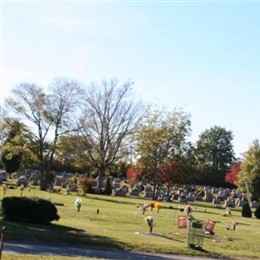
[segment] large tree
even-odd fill
[[[22,83],[18,85],[12,90],[12,94],[6,101],[6,105],[9,111],[15,112],[12,114],[22,120],[28,127],[28,136],[30,136],[30,147],[34,154],[36,155],[39,168],[42,172],[40,185],[41,189],[45,190],[50,179],[48,177],[50,169],[56,149],[57,141],[59,136],[73,130],[70,122],[74,121],[73,117],[79,104],[82,99],[82,94],[83,92],[80,86],[77,82],[64,79],[56,79],[51,85],[49,94],[45,92],[47,91],[35,84],[27,83]]]
[[[27,130],[30,137],[30,147],[36,156],[36,160],[38,164],[44,165],[45,157],[48,146],[46,139],[46,137],[52,124],[52,123],[48,116],[48,108],[46,100],[46,96],[42,88],[34,84],[26,83],[21,83],[14,88],[11,92],[11,96],[7,98],[6,103],[6,108],[10,111],[8,112],[13,112],[12,116],[23,122],[28,126]],[[9,123],[10,117],[5,117],[5,121]]]
[[[156,111],[152,110],[148,112],[143,123],[139,128],[136,134],[136,151],[139,155],[138,166],[140,168],[143,178],[152,181],[154,185],[154,196],[158,187],[162,185],[162,181],[169,182],[183,182],[182,177],[182,171],[184,168],[181,160],[187,155],[188,143],[187,138],[190,133],[190,116],[182,111],[175,110],[173,111],[168,111],[164,108]]]
[[[242,162],[240,167],[241,169],[238,175],[238,186],[240,190],[250,195],[252,199],[260,199],[260,145],[259,140],[255,139],[253,142],[250,146],[247,152],[245,152],[243,161]]]
[[[224,185],[225,173],[230,170],[232,163],[234,159],[234,154],[232,140],[233,142],[233,135],[231,131],[229,131],[222,127],[215,126],[209,129],[208,129],[201,133],[197,142],[196,153],[197,158],[198,162],[198,166],[201,173],[201,177],[203,177],[205,184],[218,185]]]
[[[135,131],[141,119],[143,111],[143,107],[142,103],[136,100],[133,94],[132,83],[127,82],[120,84],[115,80],[113,79],[109,81],[104,81],[100,84],[96,83],[92,83],[87,90],[84,100],[85,104],[85,109],[80,121],[81,132],[87,146],[88,159],[92,166],[98,170],[98,187],[101,188],[105,173],[108,168],[123,158],[131,141],[131,137]]]
[[[76,127],[77,115],[80,111],[83,98],[85,93],[82,87],[77,81],[61,78],[54,80],[50,87],[50,93],[47,100],[49,105],[48,113],[52,123],[53,134],[53,138],[51,147],[50,152],[50,163],[52,163],[56,151],[58,139],[59,137],[73,132],[77,132],[78,128]]]

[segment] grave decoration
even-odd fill
[[[151,230],[149,230],[151,234],[153,229],[154,224],[153,217],[151,216],[147,216],[145,219],[146,224],[147,224],[150,229]]]
[[[78,212],[79,212],[82,205],[82,199],[78,198],[74,201],[75,208],[76,207]]]

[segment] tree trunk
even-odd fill
[[[97,179],[97,187],[100,191],[101,188],[103,188],[103,182],[105,174],[105,169],[106,168],[103,167],[99,168],[99,171]]]
[[[39,185],[40,190],[44,190],[45,191],[47,187],[46,180],[46,172],[45,171],[41,171],[41,172],[40,178]]]
[[[153,200],[156,200],[156,184],[154,182],[153,187]]]

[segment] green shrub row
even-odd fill
[[[39,223],[49,223],[55,220],[59,220],[60,217],[57,213],[57,209],[54,204],[47,200],[36,197],[30,197],[32,198],[24,197],[6,197],[2,199],[2,215],[5,220],[16,221],[28,222]]]

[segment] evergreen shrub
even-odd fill
[[[251,218],[252,217],[252,213],[249,203],[245,203],[242,208],[242,217]]]
[[[16,221],[26,222],[39,223],[49,223],[55,220],[59,220],[60,217],[57,213],[57,209],[54,204],[47,200],[36,197],[30,197],[32,198],[24,197],[6,197],[2,199],[2,215],[5,220]]]
[[[106,183],[104,191],[104,195],[111,195],[112,193],[112,188],[109,176],[106,181]]]
[[[258,219],[260,219],[260,204],[259,204],[254,213],[255,217]]]

